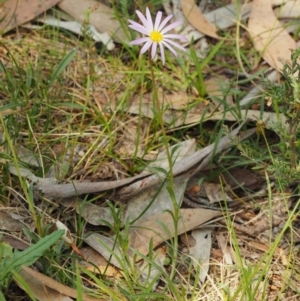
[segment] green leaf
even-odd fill
[[[0,288],[0,301],[6,301],[6,300]]]
[[[54,82],[65,69],[70,62],[73,58],[75,55],[77,51],[77,48],[74,48],[63,58],[57,67],[54,71],[49,82],[49,87],[52,86],[52,85]]]
[[[32,264],[41,257],[44,251],[45,251],[61,238],[65,232],[64,230],[58,230],[49,235],[42,238],[36,244],[32,245],[28,248],[22,252],[16,251],[14,252],[13,257],[9,260],[0,265],[0,285],[3,281],[13,270],[18,269],[23,265],[27,265],[27,266]]]

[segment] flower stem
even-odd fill
[[[156,84],[155,76],[153,66],[153,64],[150,51],[149,50],[148,54],[151,78],[152,79],[153,95],[153,115],[157,117],[159,126],[160,126],[163,137],[163,141],[165,148],[167,156],[169,167],[169,179],[170,185],[172,189],[174,188],[173,175],[173,168],[172,155],[171,155],[167,137],[163,118],[163,102],[161,105],[160,103],[158,95],[158,90]]]
[[[178,247],[178,222],[180,218],[180,212],[174,189],[173,167],[172,156],[169,146],[163,119],[163,102],[160,103],[159,99],[158,90],[156,85],[155,76],[153,68],[153,63],[151,57],[150,50],[148,55],[149,60],[150,70],[152,80],[153,94],[153,115],[157,117],[158,125],[160,126],[163,137],[162,141],[163,141],[165,148],[169,165],[168,182],[169,187],[165,188],[169,190],[171,200],[172,200],[174,210],[171,212],[174,222],[174,233],[172,246],[171,253],[172,263],[171,268],[170,279],[173,279],[176,273],[176,267]]]

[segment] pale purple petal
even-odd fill
[[[145,26],[141,25],[141,24],[136,22],[132,20],[128,20],[131,26],[132,25],[138,25],[143,27],[146,28]]]
[[[152,43],[151,56],[152,60],[154,58],[157,48],[157,43]]]
[[[153,23],[149,8],[147,7],[146,9],[147,23],[148,26],[146,26],[148,30],[149,29],[151,32],[153,29]]]
[[[164,42],[162,42],[163,45],[171,51],[174,55],[175,56],[177,57],[177,53],[168,43]]]
[[[138,25],[136,24],[143,26],[141,24],[129,19],[128,18],[128,22],[132,24],[130,25]]]
[[[167,32],[181,24],[182,24],[182,20],[181,22],[180,20],[175,22],[173,23],[172,23],[163,29],[161,31],[162,35],[163,34]]]
[[[177,52],[173,47],[186,51],[184,47],[177,43],[172,40],[174,39],[183,41],[187,41],[187,38],[185,36],[177,34],[165,34],[182,23],[182,21],[177,21],[172,23],[167,26],[167,22],[168,23],[172,17],[172,15],[167,16],[163,21],[162,18],[162,12],[158,10],[154,23],[153,22],[149,8],[146,8],[146,13],[144,16],[138,9],[136,12],[143,25],[129,19],[129,27],[136,31],[148,36],[149,37],[143,37],[130,42],[129,44],[133,45],[137,45],[145,43],[142,47],[140,53],[141,54],[145,53],[151,47],[150,55],[151,55],[152,60],[157,52],[157,45],[159,45],[161,56],[163,66],[165,63],[165,47],[172,52],[173,56],[177,56]],[[163,38],[161,42],[154,42],[149,38],[150,34],[153,30],[160,32]]]
[[[157,30],[159,26],[161,20],[162,14],[162,12],[160,11],[158,11],[155,21],[154,28],[154,30]]]
[[[145,17],[140,11],[136,10],[136,12],[138,16],[142,22],[144,26],[144,27],[148,29],[148,21]]]
[[[162,43],[159,43],[161,55],[162,62],[163,66],[165,64],[165,60],[164,47]]]
[[[146,52],[153,43],[150,39],[149,39],[142,48],[140,52],[140,54],[142,54]]]
[[[187,38],[186,37],[182,35],[172,34],[168,34],[164,35],[164,38],[178,39],[183,41],[187,41]]]
[[[132,24],[127,27],[131,28],[134,29],[134,30],[139,32],[143,34],[149,35],[149,31],[143,26],[137,23],[136,24]]]
[[[142,37],[144,38],[139,38],[128,43],[131,45],[136,45],[147,42],[148,40],[149,42],[149,38],[147,37]]]
[[[167,22],[174,16],[170,15],[165,18],[157,29],[159,31],[161,31],[163,28],[167,23]]]
[[[164,39],[161,43],[166,44],[164,43],[170,44],[184,51],[186,51],[186,49],[177,43],[173,41],[168,39]]]

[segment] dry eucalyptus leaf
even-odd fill
[[[219,246],[222,251],[223,255],[223,259],[224,261],[227,265],[231,265],[233,264],[233,260],[231,254],[230,249],[227,245],[227,241],[223,235],[224,234],[218,234],[216,235],[217,241]]]
[[[141,218],[143,219],[147,217],[162,213],[166,210],[173,210],[174,205],[167,187],[171,183],[167,182],[162,185],[162,183],[149,187],[143,190],[138,194],[132,197],[128,202],[125,214],[125,220],[129,219],[131,221],[142,215]],[[184,158],[194,153],[196,149],[195,139],[181,142],[169,148],[169,152],[173,154],[173,163],[178,162]],[[156,160],[152,162],[146,167],[145,171],[153,172],[164,179],[165,173],[159,169],[168,170],[169,168],[169,164],[166,151],[162,151],[157,157]],[[185,190],[187,179],[186,175],[182,175],[174,178],[174,188],[173,192],[178,205],[180,205]]]
[[[26,283],[30,288],[36,298],[41,301],[59,301],[61,300],[65,301],[74,300],[70,298],[78,298],[78,292],[74,289],[66,286],[56,281],[51,278],[36,271],[26,266],[22,266],[22,270],[19,273]],[[83,293],[82,300],[85,301],[104,301],[104,299],[94,298],[87,295]],[[19,283],[18,286],[22,287]]]
[[[133,182],[139,179],[147,177],[147,174],[144,173],[133,177],[120,180],[112,181],[90,182],[85,182],[75,181],[71,183],[67,184],[53,184],[40,182],[40,177],[35,187],[38,190],[43,193],[48,197],[53,198],[66,198],[82,194],[99,192],[109,190],[120,187]]]
[[[29,0],[25,1],[15,0],[7,0],[3,5],[0,10],[0,32],[4,33],[33,19],[55,5],[62,0],[49,0],[45,1],[37,0]]]
[[[244,125],[242,124],[225,137],[221,138],[217,145],[214,143],[190,155],[183,158],[179,161],[174,164],[172,171],[174,177],[180,174],[185,174],[186,178],[187,179],[195,173],[205,167],[210,161],[213,154],[217,154],[231,145],[231,142],[234,137],[238,135],[241,128]],[[141,180],[135,182],[123,188],[119,192],[119,197],[123,199],[129,199],[140,192],[148,187],[161,183],[165,180],[161,175],[153,174],[148,177]],[[239,137],[240,140],[244,139],[249,136],[253,134],[255,130],[249,130],[243,137]]]
[[[231,88],[231,84],[229,80],[224,76],[220,76],[218,77],[213,77],[207,80],[205,80],[205,86],[206,92],[210,98],[218,108],[220,111],[224,111],[226,108],[234,106],[233,98],[231,94],[228,93]]]
[[[247,189],[254,190],[258,188],[261,184],[262,180],[261,176],[257,173],[250,170],[237,167],[233,168],[229,169],[231,170],[225,171],[220,173],[218,181],[222,180],[222,183],[226,183],[225,184],[233,189],[243,187]]]
[[[33,277],[29,272],[28,274],[26,270],[22,270],[20,273],[21,276],[33,293],[36,299],[40,301],[49,301],[47,300],[56,301],[73,301],[73,299],[62,293],[60,293],[56,290],[48,287],[43,283],[41,282],[39,278]],[[22,285],[17,283],[21,288],[22,288]]]
[[[205,19],[214,26],[218,28],[223,30],[233,26],[238,22],[242,20],[246,20],[249,16],[251,10],[252,2],[248,3],[248,0],[242,5],[237,5],[234,3],[226,5],[219,7],[212,11],[208,12],[204,14]],[[184,16],[182,12],[181,2],[185,0],[170,0],[168,1],[163,1],[164,8],[168,14],[173,14],[176,20],[183,20]],[[192,39],[197,40],[203,37],[205,35],[194,28],[194,27],[189,24],[186,24],[181,33],[187,37],[189,41]],[[289,1],[277,0],[272,0],[272,5],[277,6]]]
[[[165,212],[161,214],[147,218],[140,222],[135,224],[130,228],[129,233],[129,240],[131,248],[139,251],[139,253],[146,255],[149,251],[149,244],[152,239],[154,248],[163,242],[168,240],[172,238],[175,234],[179,235],[200,226],[210,220],[221,215],[222,213],[218,211],[211,210],[199,208],[200,209],[180,209],[180,218],[175,232],[174,220],[172,216],[169,212]]]
[[[29,165],[37,167],[41,167],[42,166],[42,162],[41,157],[37,156],[39,155],[32,152],[32,151],[26,148],[21,145],[17,145],[16,148],[16,152],[19,159],[23,162],[28,164]]]
[[[120,269],[129,269],[127,261],[130,257],[132,261],[129,265],[135,264],[136,268],[140,271],[139,279],[143,284],[151,282],[160,275],[162,270],[164,269],[163,265],[166,255],[165,248],[159,248],[156,250],[152,250],[152,257],[151,261],[140,261],[137,263],[137,259],[133,262],[134,258],[131,256],[132,252],[125,255],[120,248],[118,242],[115,242],[115,237],[109,238],[97,233],[92,233],[85,238],[86,243],[96,251],[88,250],[81,250],[84,255],[87,256],[88,261],[96,265],[100,270],[95,269],[95,266],[82,262],[81,266],[85,267],[89,270],[99,273],[99,270],[105,272],[105,276],[122,277],[119,271],[112,266],[113,265]],[[153,265],[152,260],[157,264]],[[157,266],[161,266],[158,270]]]
[[[93,0],[64,0],[59,3],[60,9],[64,11],[73,17],[77,21],[82,23],[87,21],[86,18],[86,12],[90,11],[89,12],[89,20],[90,24],[94,26],[99,32],[107,32],[114,39],[118,41],[126,41],[127,37],[122,29],[120,24],[114,14],[114,10],[99,1]]]
[[[147,135],[148,135],[147,130],[147,121],[145,121],[141,124],[137,118],[133,118],[122,125],[122,135],[119,137],[118,142],[114,149],[115,153],[121,155],[123,159],[131,158],[135,156],[137,157],[144,158],[146,144],[147,143],[143,142],[148,140]]]
[[[109,237],[103,235],[98,233],[88,233],[84,239],[85,243],[86,243],[92,248],[99,253],[106,259],[109,264],[111,264],[120,269],[125,268],[123,267],[127,268],[127,264],[125,259],[123,253],[115,236]]]
[[[142,190],[136,195],[130,198],[126,209],[125,216],[125,220],[130,219],[128,220],[132,221],[139,217],[141,221],[142,220],[148,217],[154,216],[163,212],[166,210],[170,210],[173,211],[174,205],[169,192],[166,187],[171,184],[167,181],[163,186],[160,182],[156,185],[148,187]],[[177,203],[179,207],[180,207],[186,186],[187,179],[186,175],[182,175],[174,178],[174,188],[173,192]]]
[[[239,104],[240,106],[244,106],[252,102],[253,100],[258,99],[261,97],[261,94],[264,89],[265,88],[261,85],[258,85],[256,86],[248,92],[248,94],[242,98]],[[266,79],[267,79],[272,82],[274,82],[279,79],[280,76],[276,70],[273,70],[272,72],[267,75]],[[296,44],[297,47],[300,47],[300,43],[299,40]],[[292,31],[294,31],[293,29]]]
[[[226,29],[233,26],[236,26],[236,23],[247,19],[251,10],[251,4],[253,3],[247,3],[247,2],[242,5],[238,5],[235,3],[229,4],[218,8],[212,11],[205,14],[206,19],[212,24],[216,26],[217,28],[222,29]]]
[[[207,109],[208,102],[202,101],[195,105],[195,99],[186,93],[182,92],[174,94],[167,94],[163,91],[159,89],[158,94],[159,102],[164,105],[163,116],[164,122],[175,127],[200,121],[203,114]],[[138,95],[135,96],[130,104],[126,111],[140,116],[142,114],[150,118],[154,118],[153,108],[152,93],[146,93],[141,97]],[[188,107],[193,103],[192,108]]]
[[[300,0],[291,0],[293,1],[288,1],[279,7],[275,10],[277,16],[283,18],[298,18],[300,15]]]
[[[20,250],[24,250],[29,247],[29,243],[23,241],[15,237],[9,236],[4,235],[0,240],[0,242],[5,242],[15,249]]]
[[[86,260],[87,261],[84,261],[80,262],[80,266],[94,273],[99,273],[104,276],[121,278],[119,277],[122,277],[122,275],[118,269],[108,263],[106,259],[98,252],[93,249],[90,247],[80,249],[80,250]]]
[[[209,270],[209,262],[211,250],[212,243],[211,234],[211,229],[204,228],[202,229],[198,229],[191,231],[191,235],[197,243],[193,246],[189,246],[189,253],[192,259],[192,263],[195,269],[199,268],[200,265],[200,273],[199,278],[201,282],[204,282]]]
[[[83,26],[81,23],[74,21],[63,21],[54,17],[48,15],[46,16],[38,19],[38,21],[48,25],[54,26],[65,29],[77,34],[82,35]],[[106,32],[102,33],[98,32],[94,26],[89,24],[88,28],[88,32],[93,40],[96,42],[100,42],[104,44],[105,45],[107,50],[113,50],[115,46],[111,38]]]
[[[49,185],[56,184],[57,182],[58,181],[54,178],[43,178],[35,176],[29,169],[20,167],[17,169],[15,166],[11,165],[10,164],[9,169],[10,173],[17,176],[20,174],[22,177],[26,178],[31,181],[35,184],[39,185],[43,185],[46,187]]]
[[[107,225],[107,223],[114,224],[114,220],[112,214],[111,209],[107,207],[100,207],[94,204],[90,203],[87,203],[82,206],[82,208],[78,208],[76,209],[77,213],[80,213],[83,218],[89,223],[93,225]]]
[[[237,6],[234,2],[233,4],[226,5],[204,14],[205,19],[215,27],[221,29],[225,29],[235,25],[237,20],[244,20],[248,18],[251,8],[251,3],[247,3],[241,6]],[[168,14],[173,14],[178,21],[184,18],[184,14],[182,13],[181,2],[184,0],[173,0],[171,1],[164,1],[163,4],[165,9]],[[192,39],[196,40],[204,37],[204,34],[195,29],[194,27],[189,24],[186,24],[181,33],[186,36],[190,40]]]
[[[242,116],[242,120],[246,120],[249,119],[255,121],[260,120],[264,123],[266,128],[271,129],[276,131],[278,127],[278,125],[287,125],[286,120],[286,116],[282,113],[278,114],[278,115],[274,112],[261,112],[257,110],[241,110],[239,111],[241,118]],[[227,112],[218,112],[208,117],[204,119],[206,120],[220,120],[235,121],[237,120],[237,116],[230,111],[225,111]]]
[[[0,228],[1,230],[12,231],[22,231],[23,227],[24,228],[26,227],[19,221],[15,219],[9,214],[5,212],[1,211],[0,212]]]
[[[170,239],[175,235],[179,235],[195,228],[218,216],[222,215],[222,213],[218,211],[203,209],[180,209],[180,218],[175,232],[174,219],[168,211],[142,220],[140,223],[137,223],[130,227],[128,239],[129,243],[126,258],[130,258],[138,260],[135,255],[137,250],[139,254],[147,255],[149,252],[150,242],[152,241],[153,248]],[[119,268],[123,268],[126,267],[123,252],[120,247],[116,236],[109,237],[96,233],[90,233],[84,240],[86,243],[98,252],[110,263]],[[119,235],[124,235],[123,239],[128,236],[128,233],[121,232]]]
[[[195,153],[196,149],[196,143],[195,139],[191,139],[189,140],[185,140],[174,145],[169,147],[169,152],[172,153],[172,160],[173,164],[176,162],[178,162],[184,158]],[[162,151],[164,152],[159,153],[155,161],[151,162],[145,169],[145,171],[153,173],[153,172],[160,173],[163,177],[163,174],[154,169],[157,168],[163,169],[167,171],[169,167],[168,155],[166,151]]]
[[[291,51],[296,49],[296,43],[276,18],[272,8],[272,4],[271,0],[254,0],[252,4],[252,8],[249,19],[248,26],[249,31],[254,43],[256,50],[260,52],[265,61],[275,69],[281,73],[284,63],[290,61]]]
[[[197,6],[194,0],[181,0],[181,4],[182,10],[185,16],[191,25],[192,25],[199,31],[211,37],[216,38],[220,38],[217,33],[217,30],[215,26],[208,22],[208,21]]]

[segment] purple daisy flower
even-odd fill
[[[135,45],[145,43],[141,49],[140,54],[145,53],[152,45],[151,54],[151,58],[153,59],[156,53],[157,49],[157,45],[159,45],[163,66],[165,61],[164,47],[168,48],[176,57],[177,53],[173,47],[175,47],[184,51],[186,49],[171,39],[176,39],[184,41],[187,41],[186,37],[176,34],[165,34],[182,23],[182,21],[177,21],[166,26],[168,22],[173,16],[171,15],[167,16],[161,23],[162,16],[162,12],[158,11],[153,25],[152,17],[148,8],[146,8],[146,18],[138,9],[136,12],[143,25],[131,20],[128,20],[130,24],[129,27],[147,36],[148,37],[143,37],[130,42],[130,44]]]

